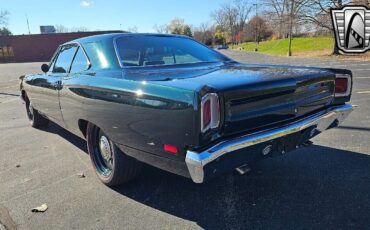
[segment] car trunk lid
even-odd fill
[[[222,98],[223,106],[223,120],[221,129],[217,130],[225,135],[232,135],[236,133],[249,131],[269,126],[277,125],[306,115],[318,110],[322,109],[332,103],[334,96],[334,92],[335,74],[327,70],[323,69],[303,67],[285,66],[242,64],[236,63],[229,63],[225,64],[214,64],[198,65],[182,67],[169,67],[149,68],[139,79],[136,70],[126,71],[125,77],[140,80],[147,81],[165,86],[182,88],[197,92],[201,96],[206,92],[215,92]]]
[[[248,84],[241,84],[232,88],[223,90],[224,104],[225,104],[223,133],[226,135],[231,135],[236,133],[259,129],[263,127],[272,126],[285,123],[324,108],[331,104],[334,98],[334,85],[335,77],[331,72],[310,69],[306,71],[300,68],[286,68],[285,67],[270,69],[260,69],[259,74],[261,79]],[[273,74],[267,74],[273,70]]]

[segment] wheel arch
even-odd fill
[[[27,94],[25,91],[25,90],[21,90],[21,97],[25,102],[27,97],[28,99]]]
[[[83,119],[79,119],[78,121],[78,125],[79,129],[84,137],[86,138],[87,130],[87,126],[89,122],[89,121]]]

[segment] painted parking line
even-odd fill
[[[370,79],[370,76],[366,77],[355,77],[355,79]]]
[[[370,91],[359,91],[361,92],[356,92],[359,94],[370,94]]]
[[[370,63],[354,63],[354,65],[368,66],[370,66]]]

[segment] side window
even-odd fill
[[[176,61],[177,64],[192,63],[200,62],[201,60],[188,53],[183,51],[184,50],[177,49],[175,53]]]
[[[90,64],[84,52],[81,47],[79,47],[72,64],[70,73],[78,73],[84,71],[88,69]]]
[[[64,46],[66,47],[62,47],[60,52],[54,65],[53,72],[54,73],[67,73],[70,67],[75,53],[77,49],[77,47],[75,46]]]
[[[60,48],[58,48],[54,54],[52,58],[49,63],[49,72],[52,72],[54,68],[54,65],[56,61],[58,54],[60,50]]]

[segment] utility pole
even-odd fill
[[[258,4],[256,3],[254,4],[253,4],[256,8],[255,24],[255,31],[256,29],[255,40],[256,43],[255,52],[259,51],[258,50],[259,41],[258,30]]]
[[[290,17],[289,34],[289,38],[288,53],[289,58],[292,54],[291,50],[292,36],[293,24],[294,8],[294,0],[291,0],[291,4]]]
[[[26,20],[28,29],[28,33],[31,34],[30,29],[29,22],[27,14],[26,15]]]

